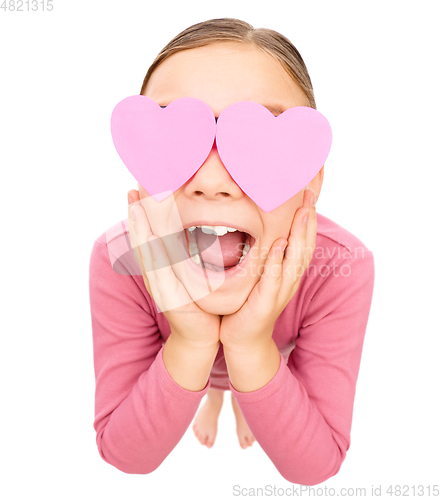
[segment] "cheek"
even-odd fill
[[[298,193],[283,204],[275,209],[273,212],[266,214],[265,221],[265,225],[270,228],[273,227],[279,229],[277,230],[283,229],[290,228],[296,212],[298,208],[302,207],[303,201],[303,190],[299,193]]]
[[[281,206],[283,212],[279,215],[281,220],[283,220],[284,224],[290,227],[294,218],[296,212],[299,208],[303,206],[304,189],[303,189],[289,200]]]
[[[138,188],[140,199],[146,198],[150,196],[144,188],[138,183]]]
[[[303,189],[302,191],[271,212],[267,213],[261,212],[261,216],[264,227],[264,238],[262,241],[263,246],[270,247],[276,239],[282,237],[288,239],[296,211],[303,205]]]

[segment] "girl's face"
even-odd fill
[[[277,60],[252,45],[233,42],[220,42],[208,46],[182,51],[171,56],[159,65],[150,78],[144,93],[160,105],[167,105],[174,100],[183,97],[197,98],[208,104],[216,117],[228,106],[239,101],[253,101],[265,106],[276,116],[294,106],[308,106],[308,102],[300,87],[285,71]],[[174,193],[174,198],[183,226],[188,227],[195,221],[225,221],[227,226],[246,228],[256,238],[245,269],[226,279],[218,289],[196,302],[205,311],[215,314],[223,315],[235,313],[244,303],[263,273],[265,261],[273,243],[279,238],[288,238],[295,212],[302,204],[304,189],[273,211],[266,213],[239,188],[223,165],[215,146],[205,162],[192,178]],[[323,168],[305,188],[314,188],[318,199],[323,178]],[[150,196],[138,183],[140,198]]]

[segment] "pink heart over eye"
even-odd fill
[[[322,167],[329,153],[332,141],[331,128],[326,118],[315,109],[308,107],[292,107],[276,117],[266,108],[258,103],[243,101],[230,105],[218,117],[216,141],[219,155],[231,176],[243,191],[265,212],[269,212],[281,205],[301,190],[312,180]]]
[[[114,109],[111,118],[111,132],[115,147],[124,164],[136,179],[157,202],[161,201],[179,188],[193,176],[200,166],[204,163],[212,148],[214,140],[216,127],[215,119],[210,107],[204,102],[194,98],[183,98],[173,101],[164,109],[148,97],[138,95],[124,98]]]

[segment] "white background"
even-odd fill
[[[94,239],[127,215],[127,191],[137,185],[116,154],[110,135],[110,114],[119,99],[139,93],[147,68],[164,45],[187,26],[212,18],[234,17],[281,32],[293,42],[306,62],[314,87],[318,109],[329,119],[333,130],[333,145],[325,169],[325,181],[316,209],[356,235],[374,252],[376,274],[374,296],[367,330],[356,395],[350,449],[339,473],[321,485],[334,488],[365,487],[369,497],[372,485],[382,486],[384,499],[388,485],[431,485],[440,483],[440,289],[439,228],[440,48],[438,2],[270,1],[179,2],[54,0],[53,12],[13,12],[0,10],[1,73],[0,86],[0,144],[2,223],[2,316],[1,355],[2,409],[2,497],[6,499],[78,499],[136,499],[181,498],[186,492],[196,499],[233,499],[233,484],[246,488],[270,485],[291,489],[257,443],[243,451],[237,441],[229,391],[226,395],[216,442],[211,450],[199,444],[190,427],[184,437],[158,469],[149,475],[127,475],[101,460],[95,443],[93,354],[88,291],[88,265]]]

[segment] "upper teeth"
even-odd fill
[[[204,225],[200,226],[192,226],[188,228],[189,233],[188,240],[188,247],[190,256],[193,261],[201,267],[201,262],[200,253],[197,245],[196,236],[194,232],[197,227],[201,228],[202,231],[207,234],[215,234],[218,236],[222,236],[229,232],[234,232],[239,230],[235,228],[224,226],[207,226]],[[238,263],[242,262],[250,249],[250,244],[248,243],[243,246],[242,251],[242,255]]]
[[[226,234],[228,232],[234,232],[239,230],[237,229],[232,227],[222,226],[210,226],[202,225],[200,226],[192,226],[188,228],[188,231],[192,232],[193,231],[198,227],[206,234],[215,234],[218,236],[222,236]]]

